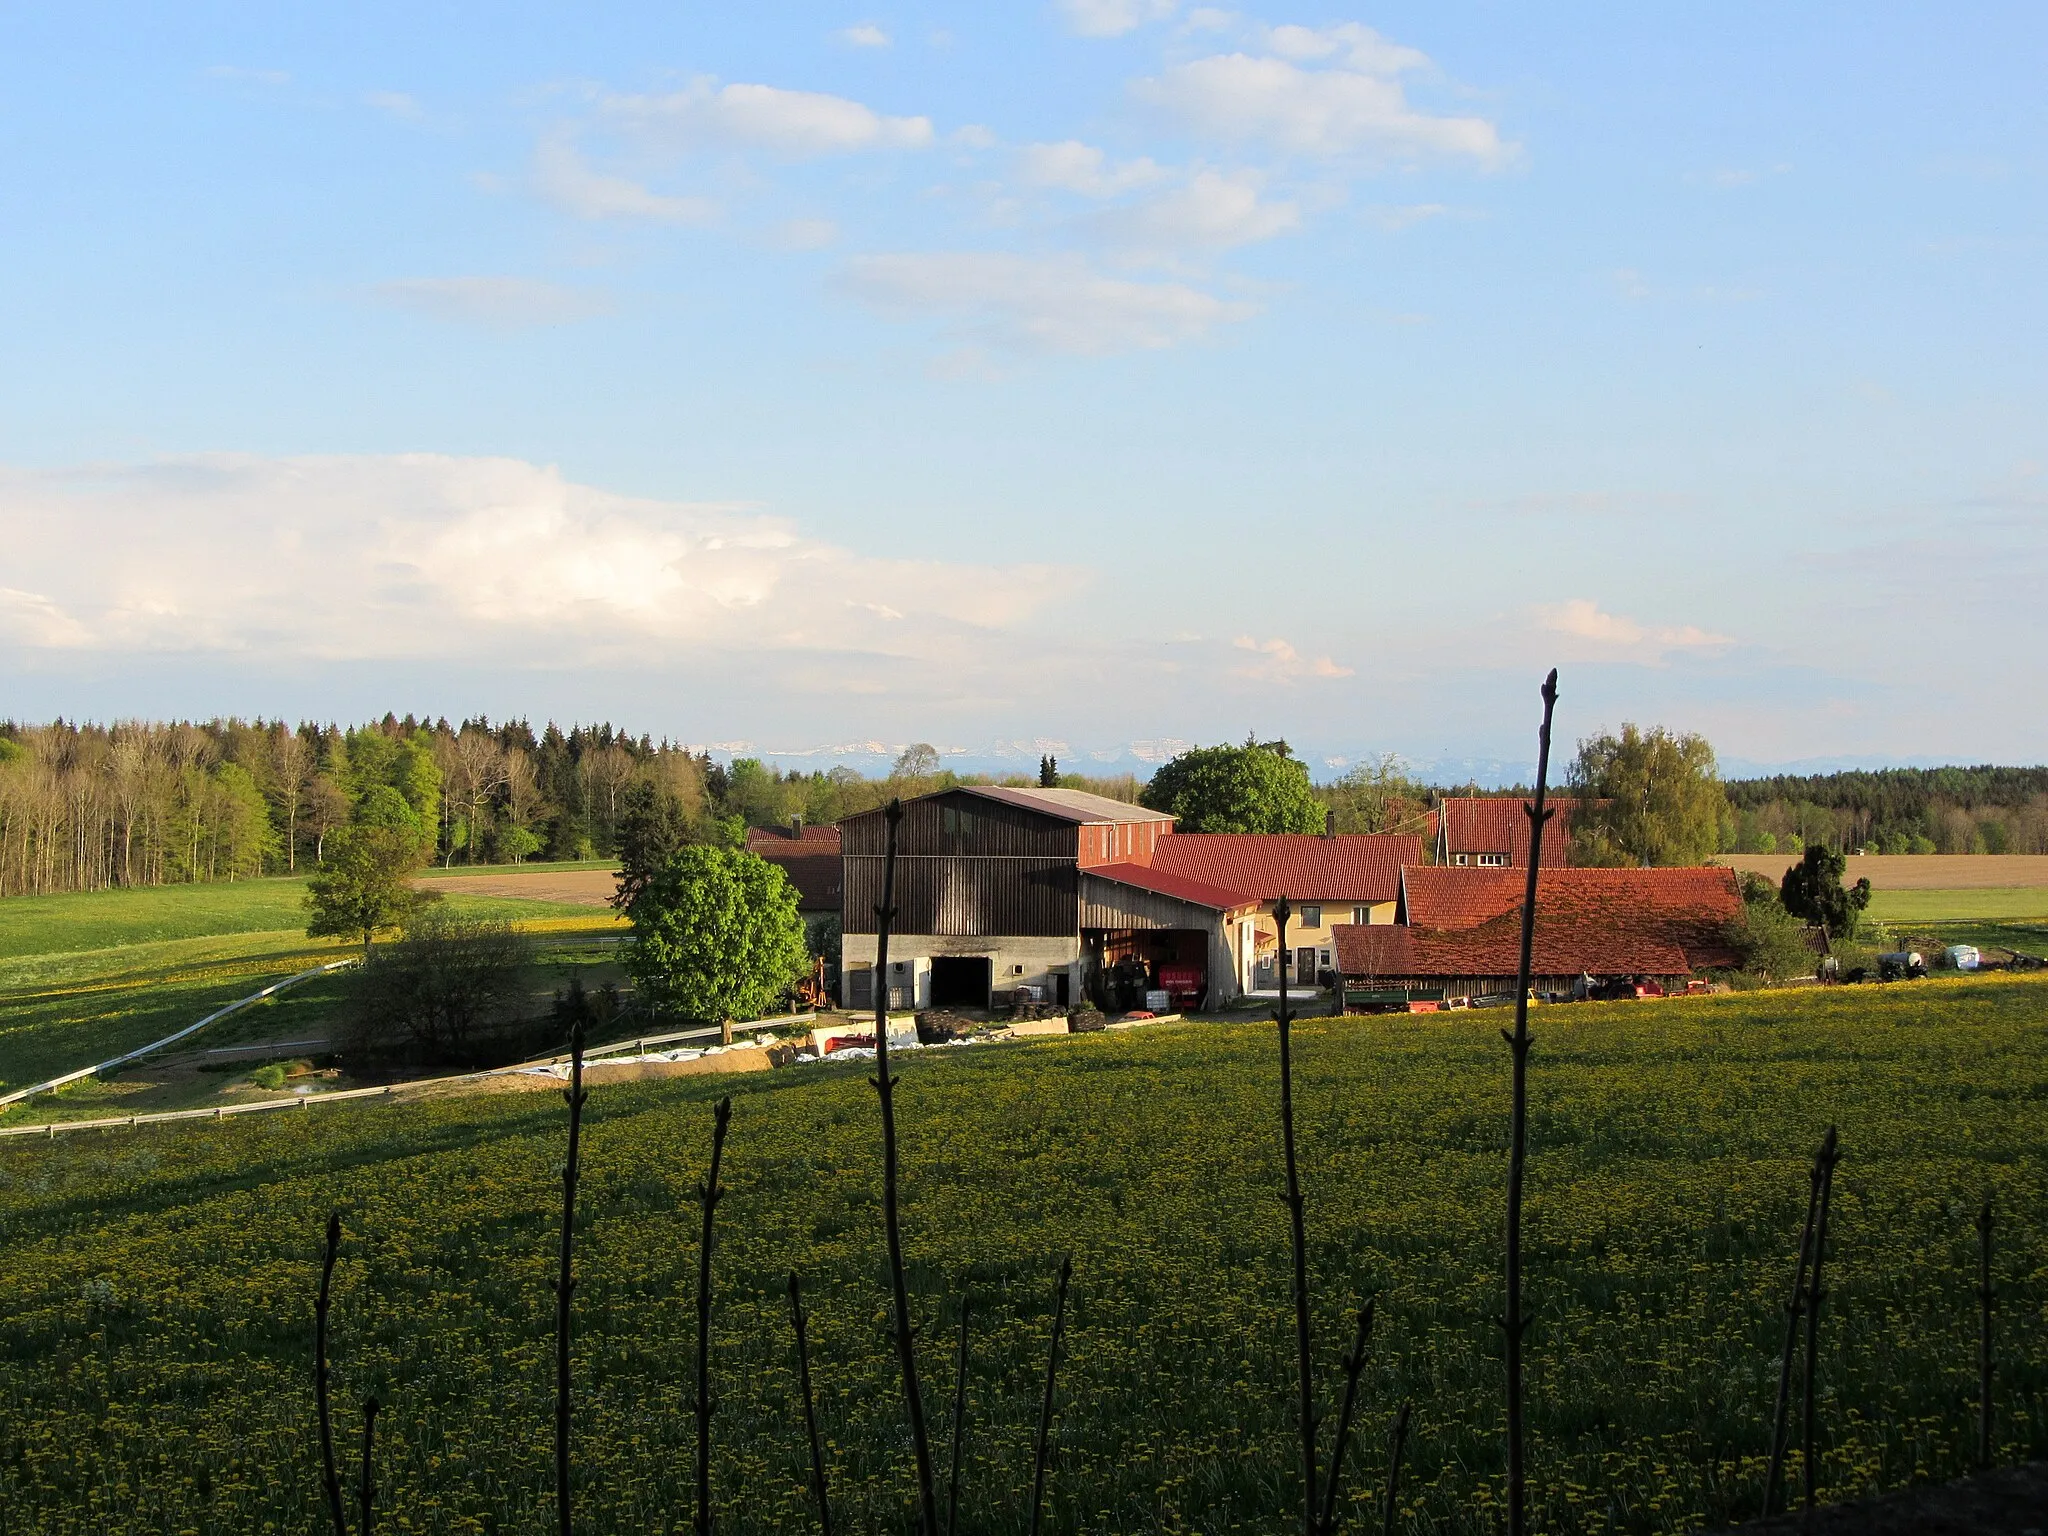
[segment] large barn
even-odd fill
[[[1151,867],[1158,843],[1172,833],[1172,816],[1080,791],[967,785],[904,802],[899,832],[887,996],[890,1007],[987,1006],[996,993],[1035,987],[1046,1002],[1101,1001],[1108,977],[1142,968],[1145,982],[1173,992],[1180,1003],[1213,1007],[1236,996],[1254,945],[1250,922],[1258,901],[1196,879]],[[850,1008],[873,1006],[877,924],[887,835],[886,813],[877,809],[841,821],[844,901],[842,952],[842,995]]]

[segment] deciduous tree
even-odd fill
[[[1156,772],[1140,798],[1147,807],[1177,816],[1182,832],[1249,833],[1318,833],[1324,829],[1325,813],[1310,784],[1306,766],[1292,756],[1284,742],[1260,744],[1249,740],[1244,745],[1191,749],[1170,760]]]
[[[796,893],[781,868],[740,850],[695,846],[676,852],[653,874],[627,908],[634,930],[624,962],[644,998],[663,1011],[685,1018],[713,1021],[756,1018],[772,1011],[809,967],[804,927],[798,912]]]
[[[1568,779],[1581,804],[1573,823],[1573,862],[1584,865],[1684,866],[1701,864],[1717,850],[1725,801],[1712,749],[1703,737],[1624,724],[1620,735],[1604,734],[1582,740]]]

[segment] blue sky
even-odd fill
[[[9,7],[0,20],[0,650],[11,715],[473,713],[616,719],[685,740],[790,752],[926,739],[963,754],[1131,764],[1186,742],[1286,734],[1327,767],[1389,749],[1421,762],[1528,757],[1541,671],[1560,666],[1564,738],[1630,719],[1704,731],[1730,760],[2040,758],[2048,536],[2047,11],[2014,5],[1625,8],[1449,4],[1228,11],[1144,0],[1012,6]]]

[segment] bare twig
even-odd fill
[[[715,1210],[724,1193],[719,1183],[723,1149],[731,1115],[731,1099],[726,1095],[715,1107],[711,1157],[708,1176],[699,1188],[698,1196],[702,1211],[697,1308],[696,1401],[696,1505],[695,1528],[698,1536],[710,1536],[713,1527],[710,1481],[710,1433],[713,1405],[710,1386],[709,1357]]]
[[[1318,1426],[1314,1403],[1311,1321],[1306,1262],[1304,1203],[1298,1174],[1292,1094],[1291,1053],[1292,1012],[1289,1006],[1287,929],[1293,912],[1284,894],[1274,907],[1278,945],[1279,1005],[1274,1015],[1278,1026],[1280,1066],[1280,1102],[1286,1201],[1290,1225],[1293,1295],[1297,1352],[1298,1424],[1303,1482],[1303,1536],[1316,1536],[1318,1520]]]
[[[1374,1325],[1376,1297],[1358,1312],[1353,1349],[1342,1361],[1345,1383],[1325,1488],[1321,1524],[1323,1536],[1336,1531],[1341,1511],[1339,1504],[1343,1466],[1350,1439],[1358,1386]]]
[[[587,1096],[582,1084],[585,1024],[580,1016],[573,1023],[571,1039],[571,1083],[564,1095],[569,1111],[568,1149],[563,1169],[563,1212],[557,1281],[555,1473],[559,1536],[572,1536],[570,1470],[571,1387],[570,1383],[571,1303],[576,1284],[572,1267],[576,1192],[579,1174],[581,1114]]]
[[[1773,1434],[1767,1471],[1763,1513],[1767,1517],[1778,1512],[1789,1433],[1788,1412],[1791,1382],[1801,1323],[1805,1308],[1805,1290],[1808,1268],[1812,1260],[1813,1235],[1819,1207],[1823,1160],[1835,1139],[1835,1130],[1831,1126],[1821,1149],[1817,1151],[1809,1173],[1809,1202],[1800,1242],[1793,1287],[1786,1305],[1787,1327],[1773,1419]]]
[[[1834,1172],[1840,1155],[1835,1130],[1831,1126],[1820,1157],[1821,1180],[1811,1266],[1809,1271],[1806,1312],[1806,1350],[1803,1411],[1802,1462],[1805,1510],[1810,1514],[1816,1505],[1818,1450],[1816,1408],[1818,1357],[1818,1336],[1821,1308],[1825,1293],[1822,1280]]]
[[[1978,1460],[1981,1467],[1989,1468],[1994,1462],[1993,1345],[1993,1313],[1995,1302],[1992,1273],[1994,1214],[1991,1200],[1985,1199],[1976,1222],[1979,1235],[1979,1275],[1978,1296],[1980,1305],[1979,1354],[1979,1429]]]
[[[379,1400],[373,1395],[366,1398],[363,1407],[364,1417],[362,1451],[358,1494],[359,1516],[359,1536],[373,1536],[373,1504],[375,1487],[373,1479],[374,1427],[380,1408]]]
[[[327,1350],[331,1281],[337,1259],[341,1234],[339,1213],[332,1213],[327,1224],[322,1272],[316,1301],[315,1372],[316,1406],[323,1471],[323,1485],[336,1536],[348,1536],[341,1489],[333,1447]]]
[[[887,970],[890,929],[894,914],[894,889],[899,827],[903,814],[901,800],[891,799],[886,811],[887,837],[884,864],[882,903],[877,909],[877,955],[874,974],[877,1075],[871,1079],[879,1094],[884,1152],[884,1217],[896,1345],[913,1442],[919,1497],[919,1529],[923,1536],[938,1536],[931,1458],[924,1404],[918,1380],[914,1332],[910,1317],[900,1230],[898,1192],[898,1155],[893,1098],[895,1082],[889,1067]]]
[[[1044,1500],[1044,1488],[1048,1467],[1056,1380],[1072,1263],[1069,1255],[1063,1258],[1059,1273],[1056,1303],[1036,1445],[1030,1526],[1031,1536],[1037,1536],[1041,1529]]]
[[[961,1470],[965,1422],[970,1308],[969,1298],[964,1292],[961,1298],[955,1376],[955,1389],[952,1410],[951,1445],[946,1530],[947,1536],[958,1536],[958,1520]]]
[[[1523,1388],[1523,1335],[1521,1225],[1526,1154],[1527,1065],[1531,1044],[1527,1022],[1539,873],[1544,827],[1555,811],[1545,807],[1552,718],[1557,697],[1557,672],[1552,668],[1541,690],[1544,708],[1533,802],[1523,807],[1531,825],[1521,936],[1514,1032],[1502,1031],[1511,1047],[1513,1064],[1510,1161],[1506,1221],[1506,1258],[1505,1337],[1508,1455],[1508,1536],[1526,1536],[1527,1514]]]
[[[1403,1452],[1411,1411],[1411,1403],[1404,1400],[1399,1408],[1392,1433],[1389,1470],[1384,1502],[1383,1519],[1384,1536],[1393,1536],[1398,1505],[1398,1484]]]
[[[789,1278],[788,1290],[798,1358],[804,1422],[807,1436],[810,1461],[812,1490],[817,1505],[822,1536],[831,1536],[832,1529],[826,1473],[816,1419],[808,1347],[806,1320],[801,1301],[799,1277],[793,1272]]]

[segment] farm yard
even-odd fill
[[[2001,1459],[2041,1456],[2048,1245],[2035,1220],[2048,1189],[2039,1110],[2048,1093],[2048,984],[1992,978],[1538,1010],[1530,1194],[1532,1472],[1539,1530],[1678,1532],[1755,1513],[1807,1154],[1829,1120],[1843,1136],[1822,1370],[1822,1486],[1836,1497],[1966,1471],[1973,1420],[1972,1213],[1987,1194],[2014,1217],[2001,1230]],[[311,1530],[318,1518],[306,1366],[321,1222],[336,1207],[347,1225],[334,1329],[338,1400],[382,1399],[379,1480],[393,1529],[440,1532],[547,1529],[552,1250],[564,1116],[553,1098],[522,1094],[0,1145],[0,1312],[12,1319],[0,1357],[0,1505],[49,1532]],[[974,1529],[1019,1530],[1057,1259],[1071,1250],[1076,1276],[1051,1504],[1057,1530],[1281,1530],[1292,1516],[1290,1358],[1271,1026],[1192,1025],[904,1060],[905,1225],[934,1401],[948,1384],[949,1299],[964,1287],[974,1308],[964,1520]],[[1299,1028],[1296,1069],[1323,1380],[1331,1380],[1350,1305],[1380,1297],[1354,1504],[1370,1520],[1394,1404],[1415,1402],[1400,1530],[1491,1531],[1500,1499],[1498,1236],[1507,1056],[1490,1021],[1424,1018],[1314,1022]],[[810,1530],[782,1282],[803,1268],[836,1512],[845,1529],[900,1529],[911,1496],[880,1286],[876,1119],[864,1069],[826,1065],[736,1081],[716,1282],[716,1481],[722,1529]],[[689,1081],[604,1088],[586,1116],[576,1459],[589,1529],[671,1529],[685,1514],[694,1229],[715,1088]]]

